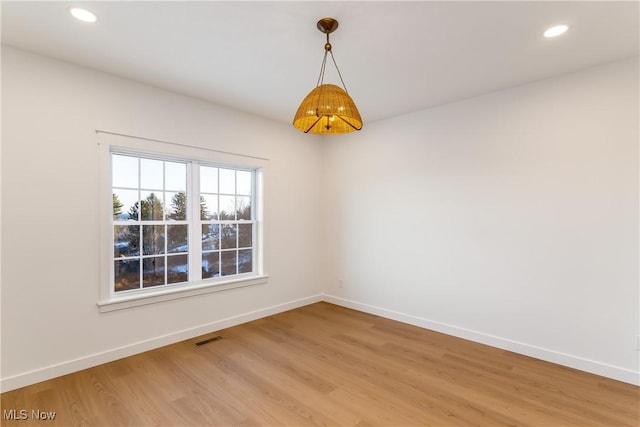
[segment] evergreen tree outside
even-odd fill
[[[171,210],[168,215],[168,219],[177,220],[186,220],[187,216],[187,198],[185,192],[178,192],[172,197],[171,202]]]
[[[147,198],[133,204],[128,211],[128,219],[133,220],[162,220],[162,213],[163,209],[161,200],[152,192]],[[147,255],[161,253],[160,250],[164,251],[164,226],[144,226],[142,254]],[[123,238],[128,244],[127,250],[120,250],[123,255],[128,255],[139,254],[140,244],[140,226],[130,226],[126,228],[127,232]]]
[[[113,193],[112,195],[113,201],[113,219],[117,219],[119,217],[118,216],[122,214],[122,210],[123,204],[121,203],[117,194]]]
[[[177,220],[186,220],[187,216],[187,198],[186,193],[182,192],[178,192],[172,197],[171,202],[171,212],[167,215],[168,219]],[[202,219],[206,218],[208,214],[208,208],[205,201],[204,197],[200,196],[200,214]]]

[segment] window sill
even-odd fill
[[[216,282],[208,282],[200,284],[161,290],[153,293],[121,296],[117,296],[110,300],[105,301],[101,301],[97,303],[100,312],[108,312],[161,302],[179,299],[210,293],[267,283],[269,276],[263,275],[261,276],[253,276],[246,278]]]

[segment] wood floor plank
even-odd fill
[[[2,394],[0,398],[4,426],[186,426],[350,426],[357,427],[394,426],[456,426],[607,427],[640,426],[640,388],[576,370],[326,303],[318,303],[130,357]],[[31,411],[56,411],[55,420],[42,421],[34,418]],[[215,336],[224,337],[201,346],[195,343]],[[29,416],[24,420],[10,419],[12,414],[20,415],[23,409]]]

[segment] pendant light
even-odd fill
[[[343,80],[334,58],[331,45],[329,41],[329,34],[338,29],[338,21],[332,18],[324,18],[317,22],[317,28],[326,35],[325,53],[316,87],[304,98],[295,115],[293,122],[294,127],[306,133],[327,134],[343,134],[362,129],[363,123],[360,115],[353,100],[348,94]],[[329,53],[342,83],[343,88],[333,84],[324,84],[324,77],[326,66],[326,61]]]

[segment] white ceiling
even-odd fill
[[[77,2],[55,1],[42,2],[2,1],[2,43],[108,72],[290,124],[301,99],[315,86],[324,50],[325,36],[316,29],[316,22],[324,16],[335,17],[341,25],[331,37],[335,57],[346,84],[366,123],[591,66],[639,55],[639,2],[453,2],[329,2],[163,2]],[[69,16],[68,7],[72,5],[84,6],[97,14],[98,22],[92,25],[80,22]],[[557,39],[544,39],[541,35],[545,28],[556,23],[568,23],[572,30]],[[338,82],[336,73],[327,74],[326,82]]]

